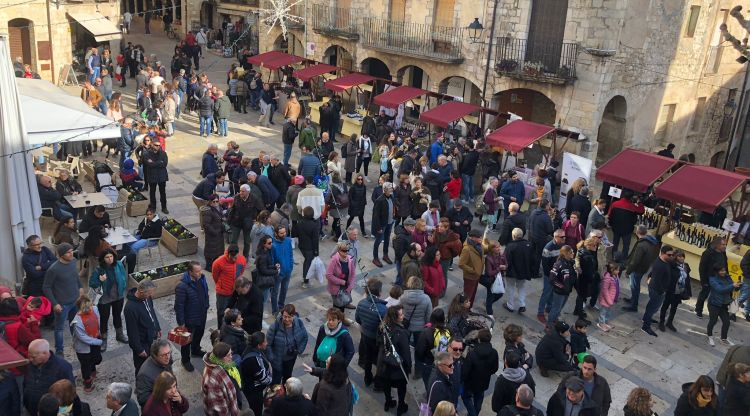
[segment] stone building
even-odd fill
[[[627,146],[654,151],[671,142],[677,144],[676,154],[695,153],[698,163],[722,165],[737,114],[744,67],[735,61],[737,54],[721,40],[719,27],[724,21],[741,39],[743,31],[728,12],[734,5],[750,6],[750,0],[479,0],[306,0],[293,7],[293,13],[306,18],[304,24],[293,24],[286,40],[277,26],[267,35],[268,26],[256,24],[257,8],[269,8],[267,0],[213,0],[182,5],[192,25],[218,26],[224,21],[236,22],[240,19],[258,36],[260,52],[280,49],[331,64],[458,97],[467,101],[514,113],[529,120],[550,124],[582,133],[581,140],[567,147],[600,163]],[[476,18],[484,28],[478,40],[472,41],[468,25]],[[491,49],[490,36],[493,14],[496,18]]]
[[[72,63],[74,59],[82,60],[86,47],[101,45],[106,42],[112,42],[114,51],[119,50],[120,28],[120,0],[93,0],[59,1],[55,2],[40,0],[7,0],[0,8],[0,32],[8,33],[13,59],[19,57],[44,79],[57,82],[64,66]]]

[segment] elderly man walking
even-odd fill
[[[48,392],[51,385],[59,380],[66,379],[73,383],[75,383],[71,364],[64,359],[61,354],[54,354],[49,350],[50,346],[48,342],[44,339],[36,339],[29,344],[28,353],[29,364],[26,368],[26,372],[23,382],[23,403],[30,415],[37,415],[37,405],[41,397]]]
[[[57,249],[58,260],[50,266],[45,275],[42,290],[45,296],[51,301],[55,315],[54,333],[55,341],[55,353],[62,355],[64,346],[63,330],[65,322],[71,323],[76,313],[75,303],[79,295],[83,294],[76,264],[72,245],[62,242]]]
[[[209,304],[207,283],[202,271],[202,267],[198,261],[191,261],[188,269],[175,289],[175,313],[178,326],[186,327],[192,335],[192,342],[181,347],[181,361],[184,368],[189,372],[194,371],[194,367],[190,361],[191,356],[202,358],[206,353],[201,349],[200,345],[205,329]]]

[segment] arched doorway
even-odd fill
[[[362,72],[373,76],[390,80],[392,79],[389,68],[387,66],[384,62],[376,58],[366,58],[361,64]],[[384,89],[384,84],[381,82],[377,82],[377,94],[382,93]]]
[[[443,79],[438,86],[438,93],[449,95],[455,97],[462,98],[463,102],[474,104],[481,105],[481,92],[478,86],[477,86],[470,81],[463,77],[454,76]]]
[[[430,86],[430,79],[428,74],[420,67],[413,65],[409,65],[402,68],[397,71],[397,79],[402,85],[429,90]]]
[[[596,161],[596,165],[600,166],[605,162],[610,159],[622,150],[625,139],[626,129],[627,103],[624,97],[619,95],[612,98],[607,104],[603,113],[601,122],[598,129],[597,137],[598,147]]]
[[[296,55],[301,57],[305,56],[304,46],[300,40],[292,32],[288,32],[285,40],[283,35],[279,35],[274,42],[273,50],[282,51],[292,55]]]
[[[32,44],[33,44],[33,21],[23,18],[17,18],[9,21],[8,23],[9,39],[11,58],[14,62],[17,57],[21,57],[24,64],[29,64],[33,69],[35,67]]]
[[[721,151],[717,152],[711,157],[709,165],[713,167],[722,168],[726,157],[725,155],[726,155],[725,151]]]
[[[326,49],[323,55],[323,62],[328,64],[342,68],[349,71],[353,70],[353,60],[352,56],[349,51],[342,47],[338,45],[332,45]]]
[[[495,95],[496,107],[500,112],[511,112],[521,117],[525,120],[550,125],[555,125],[556,117],[555,103],[542,93],[534,90],[520,88],[503,91]],[[500,119],[497,128],[505,124],[505,119]]]
[[[206,27],[213,28],[215,6],[212,2],[205,1],[201,4],[200,15],[200,24],[202,27]]]

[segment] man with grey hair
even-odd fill
[[[207,149],[204,153],[202,157],[202,161],[200,174],[204,179],[210,174],[218,172],[219,168],[217,159],[218,147],[215,143],[209,144]]]
[[[505,249],[505,254],[508,264],[507,270],[505,272],[507,301],[503,307],[510,312],[524,313],[526,309],[526,291],[525,284],[536,274],[533,249],[531,243],[527,240],[523,238],[524,232],[519,228],[514,228],[511,233],[512,237],[512,241],[508,243]]]
[[[150,279],[145,279],[140,282],[136,288],[130,289],[127,293],[127,301],[123,309],[123,314],[125,319],[129,342],[133,355],[133,359],[136,376],[144,361],[148,358],[148,351],[153,341],[161,337],[161,328],[156,314],[152,297],[156,288],[155,283]]]
[[[533,406],[534,396],[534,391],[526,384],[522,384],[517,388],[515,399],[515,405],[505,405],[498,413],[499,416],[517,416],[521,415],[526,416],[542,416],[544,413],[540,410]]]
[[[347,228],[345,233],[340,236],[338,242],[341,243],[347,243],[349,248],[348,254],[352,257],[356,264],[358,260],[359,246],[359,230],[356,226],[352,225]],[[337,253],[336,249],[331,255],[331,257]]]
[[[395,219],[394,202],[392,197],[394,186],[392,182],[386,182],[382,184],[383,194],[376,199],[373,206],[372,214],[371,229],[375,239],[373,247],[373,264],[378,267],[383,267],[378,255],[381,242],[383,243],[383,259],[388,265],[393,263],[388,256],[388,252],[391,232]]]
[[[139,416],[140,412],[137,403],[132,398],[132,388],[129,383],[115,382],[109,385],[106,395],[106,407],[112,410],[112,416]]]
[[[451,378],[454,368],[454,359],[450,352],[446,351],[441,351],[435,354],[434,369],[427,384],[428,403],[431,413],[434,413],[437,406],[441,401],[447,401],[451,403],[457,403],[458,397],[454,392],[453,384]]]
[[[29,364],[26,368],[25,376],[23,382],[23,402],[24,406],[32,416],[37,414],[37,406],[41,397],[48,392],[50,386],[58,380],[66,379],[75,385],[75,380],[73,373],[71,364],[66,361],[61,354],[53,354],[50,350],[49,342],[44,339],[36,339],[29,344],[28,351],[28,356]]]
[[[150,351],[150,356],[145,361],[139,370],[136,377],[136,395],[138,403],[141,407],[145,405],[151,395],[156,378],[163,372],[173,373],[172,364],[173,363],[171,346],[167,340],[163,339],[157,339],[151,344]]]
[[[276,208],[280,207],[284,204],[288,188],[291,181],[291,176],[290,176],[286,165],[281,163],[278,156],[274,154],[270,156],[270,166],[267,168],[266,173],[269,180],[273,186],[278,192],[278,196],[275,202]]]
[[[310,399],[308,395],[303,393],[303,386],[301,381],[295,377],[289,377],[284,384],[285,388],[285,395],[279,396],[273,399],[268,409],[271,416],[310,416],[318,414],[315,405]]]
[[[230,210],[227,221],[231,229],[231,233],[230,244],[237,244],[239,237],[241,231],[243,235],[243,254],[247,259],[250,253],[251,242],[250,235],[254,220],[263,207],[262,198],[252,194],[252,186],[249,184],[243,184],[240,188],[239,194],[235,196],[232,210]]]

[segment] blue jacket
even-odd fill
[[[56,260],[54,253],[48,248],[43,245],[40,253],[29,249],[25,250],[22,256],[22,264],[27,280],[27,293],[23,295],[41,295],[44,277],[47,270]],[[39,270],[36,269],[37,265],[40,266]]]
[[[195,197],[206,201],[210,199],[211,195],[215,193],[216,184],[216,173],[210,173],[202,180],[198,184],[191,195],[195,196]]]
[[[292,350],[296,350],[298,355],[304,353],[307,345],[309,336],[302,320],[297,316],[294,317],[292,328],[292,337],[287,337],[283,325],[281,315],[279,315],[275,321],[270,327],[267,332],[267,338],[268,346],[266,351],[268,358],[272,365],[274,372],[278,371],[282,371],[282,361],[290,359],[292,357],[286,357],[288,352]]]
[[[132,152],[135,144],[134,139],[134,129],[122,126],[120,128],[120,137],[117,141],[117,150],[121,152]]]
[[[357,305],[355,313],[355,321],[360,324],[362,334],[372,339],[376,339],[381,318],[385,316],[387,310],[385,300],[375,297],[373,297],[375,301],[374,304],[370,296],[366,296]]]
[[[311,154],[305,154],[300,160],[297,171],[297,174],[302,176],[306,178],[313,178],[320,175],[321,171],[321,163],[318,158]]]
[[[429,161],[430,167],[435,163],[436,163],[439,156],[443,154],[443,146],[441,142],[437,141],[435,141],[430,147],[430,157]]]
[[[728,276],[723,277],[715,276],[711,276],[709,279],[711,289],[708,300],[709,304],[712,305],[721,307],[732,303],[732,294],[734,287],[732,279]]]
[[[71,364],[66,361],[61,355],[57,355],[50,352],[50,357],[48,361],[40,367],[30,364],[25,367],[26,372],[23,382],[23,400],[24,406],[29,412],[29,414],[37,414],[37,406],[40,399],[44,394],[48,392],[50,386],[55,382],[59,380],[66,379],[75,385],[75,379]]]
[[[205,152],[202,157],[201,176],[205,178],[212,173],[216,173],[219,169],[215,156],[207,152]]]
[[[263,199],[265,204],[268,205],[273,203],[277,201],[279,197],[279,191],[276,189],[268,178],[268,177],[262,175],[258,175],[256,179],[256,184],[261,190],[263,194]]]
[[[280,276],[286,277],[290,277],[292,273],[294,264],[293,261],[293,251],[290,237],[285,237],[283,241],[280,241],[273,237],[272,256],[272,262],[275,264],[280,264]]]
[[[189,272],[185,272],[181,282],[175,287],[175,310],[177,325],[198,326],[205,325],[206,321],[209,304],[207,283],[204,274],[197,281],[193,281],[190,276]]]
[[[500,196],[504,197],[504,201],[506,209],[511,202],[510,198],[515,196],[517,203],[521,206],[523,205],[525,194],[525,189],[524,184],[520,181],[513,183],[513,180],[508,180],[503,183],[500,192]]]
[[[105,269],[100,266],[97,267],[91,275],[89,281],[89,286],[92,288],[102,287],[102,292],[107,294],[111,290],[112,282],[112,277],[116,278],[117,282],[118,293],[119,299],[124,298],[127,282],[127,273],[124,264],[119,261],[115,261],[114,267]],[[108,279],[103,282],[100,281],[99,276],[102,274],[106,274]]]

